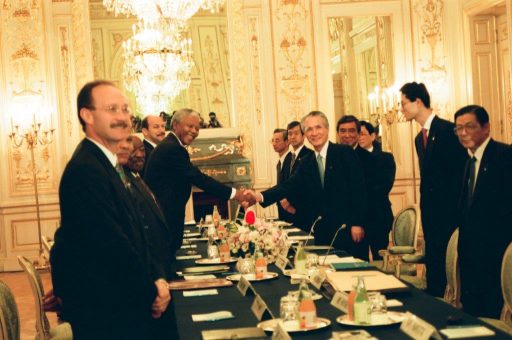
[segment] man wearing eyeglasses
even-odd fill
[[[120,141],[127,138],[130,132],[130,112],[127,99],[113,83],[106,81],[95,81],[86,84],[77,96],[78,117],[86,137],[77,147],[62,176],[59,191],[61,218],[61,226],[56,232],[54,245],[51,251],[52,278],[55,295],[62,300],[63,317],[71,323],[74,339],[148,339],[151,317],[159,318],[166,309],[171,297],[161,268],[153,264],[146,241],[142,234],[143,224],[129,192],[130,187],[117,160],[116,152]]]
[[[449,239],[456,226],[455,213],[461,184],[466,153],[453,133],[454,124],[435,115],[430,105],[430,96],[424,84],[413,82],[401,86],[401,110],[407,120],[414,120],[422,127],[415,139],[415,144],[418,157],[421,178],[420,187],[420,202],[422,225],[425,242],[425,256],[427,279],[427,292],[434,296],[443,297],[446,285],[445,254]]]
[[[469,105],[458,110],[455,114],[455,132],[462,146],[467,149],[467,158],[459,204],[460,221],[459,226],[458,252],[461,286],[461,300],[464,311],[477,316],[499,318],[503,302],[500,283],[500,271],[503,255],[507,246],[512,240],[512,147],[493,140],[490,136],[489,115],[483,107],[475,105]]]

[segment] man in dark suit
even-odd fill
[[[278,128],[273,131],[272,146],[274,150],[278,155],[279,159],[276,166],[276,172],[277,184],[279,184],[285,180],[290,176],[291,159],[291,155],[289,151],[289,144],[287,134],[287,130]],[[281,204],[277,203],[278,213],[279,220],[288,222],[292,222],[292,214],[286,211]]]
[[[401,89],[401,109],[407,121],[414,120],[423,127],[414,140],[419,162],[421,182],[420,187],[420,202],[422,225],[425,242],[425,257],[427,277],[427,292],[434,296],[443,297],[446,286],[445,257],[447,245],[450,237],[456,226],[455,212],[456,210],[465,161],[466,153],[459,143],[453,132],[454,124],[448,121],[435,116],[430,106],[430,97],[425,85],[414,82],[403,85]]]
[[[129,192],[130,188],[117,161],[116,154],[118,143],[128,136],[130,127],[130,112],[127,99],[111,82],[96,81],[87,84],[81,89],[77,100],[78,116],[86,137],[78,146],[63,173],[59,190],[61,217],[61,226],[56,232],[54,245],[51,251],[52,278],[55,295],[62,300],[63,314],[72,327],[74,339],[138,339],[149,338],[150,317],[159,317],[165,311],[170,299],[169,291],[161,268],[152,261],[145,237],[142,233],[143,226]]]
[[[288,199],[286,198],[282,199],[279,204],[284,209],[291,214],[291,221],[293,225],[309,233],[310,229],[315,218],[309,208],[311,204],[308,194],[304,192],[301,196]],[[306,157],[311,157],[315,153],[304,145],[304,134],[300,122],[296,121],[292,121],[287,125],[288,140],[292,148],[290,155],[290,172],[288,177],[296,173],[301,164]]]
[[[312,206],[310,208],[315,216],[323,216],[316,226],[314,232],[316,244],[323,245],[330,244],[339,229],[340,232],[335,239],[335,246],[348,251],[357,257],[364,256],[364,249],[358,246],[364,237],[364,230],[366,210],[365,184],[362,170],[356,155],[352,149],[343,145],[332,144],[328,140],[329,123],[324,113],[318,111],[312,111],[301,120],[306,136],[315,150],[315,156],[306,158],[294,175],[279,185],[259,193],[248,190],[246,192],[252,195],[255,200],[265,207],[285,197],[291,198],[298,196],[302,192],[307,192],[311,197]]]
[[[142,168],[144,164],[144,148],[141,140],[136,135],[132,135],[119,143],[117,153],[118,163],[122,165],[131,187],[130,193],[139,212],[139,216],[143,222],[143,227],[142,231],[148,242],[148,247],[153,258],[159,266],[163,268],[166,280],[171,280],[176,278],[174,239],[167,224],[154,195],[141,178],[139,172]],[[171,303],[159,319],[152,319],[150,330],[151,334],[154,339],[171,339],[179,338],[177,331],[176,320],[173,303]]]
[[[204,174],[196,167],[192,165],[189,154],[185,147],[193,142],[199,133],[200,119],[198,113],[190,109],[181,109],[174,114],[172,120],[172,130],[164,140],[154,149],[147,165],[144,179],[156,196],[162,210],[176,241],[175,249],[179,249],[182,243],[185,213],[185,206],[190,196],[192,185],[197,187],[224,200],[235,198],[241,202],[243,198],[242,192],[227,186]]]
[[[145,163],[146,165],[150,155],[153,150],[165,137],[165,123],[161,116],[148,115],[142,119],[142,133],[144,137],[143,141],[145,152]],[[144,174],[144,167],[140,172],[143,177]]]
[[[376,135],[374,127],[371,123],[364,121],[360,121],[361,125],[361,130],[359,136],[358,143],[360,147],[372,153],[375,157],[377,173],[380,179],[378,189],[375,194],[379,196],[378,203],[375,207],[375,213],[379,228],[375,228],[369,236],[369,241],[372,253],[374,259],[380,259],[379,250],[387,248],[389,241],[389,233],[392,227],[394,218],[389,198],[389,194],[394,184],[396,172],[396,164],[392,153],[385,152],[375,147],[375,139]]]
[[[459,224],[458,257],[460,271],[461,299],[464,311],[476,316],[499,318],[503,302],[500,280],[502,259],[506,248],[512,240],[512,147],[493,140],[490,136],[489,115],[482,106],[471,105],[459,109],[455,114],[455,131],[462,146],[467,149],[468,155],[459,204]]]
[[[358,119],[354,116],[350,115],[345,115],[340,118],[337,125],[338,138],[341,144],[347,145],[353,148],[360,161],[364,171],[367,188],[367,197],[368,215],[366,233],[367,244],[371,246],[373,259],[380,259],[378,251],[387,247],[388,241],[388,235],[392,225],[393,216],[389,199],[389,193],[393,185],[396,168],[393,160],[390,169],[378,167],[383,164],[380,160],[377,153],[372,153],[365,149],[359,146],[358,142],[361,134],[362,126]],[[391,180],[388,179],[389,173],[393,173]]]

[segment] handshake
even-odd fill
[[[245,209],[253,205],[262,201],[263,197],[260,193],[255,191],[251,189],[238,189],[236,192],[234,199],[236,199],[244,208]]]

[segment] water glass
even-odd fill
[[[294,297],[290,295],[286,295],[281,298],[280,303],[280,317],[283,322],[289,321],[293,321],[297,320],[297,318],[299,310],[299,305],[298,301]]]
[[[207,250],[208,258],[211,259],[215,259],[220,257],[219,252],[217,245],[213,244],[209,244]]]
[[[378,292],[369,292],[368,295],[370,303],[372,313],[386,313],[387,311],[387,304],[386,299],[384,295]]]
[[[319,258],[317,254],[313,253],[308,253],[306,256],[306,266],[307,274],[310,276],[314,275],[314,273],[318,270]]]
[[[214,223],[213,222],[213,216],[210,214],[209,214],[205,216],[205,223],[206,225]]]

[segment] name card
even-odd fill
[[[348,313],[348,294],[344,292],[340,291],[336,292],[331,301],[331,305],[337,308],[341,311],[345,313]]]
[[[321,270],[319,270],[315,272],[315,273],[310,279],[310,281],[315,288],[320,290],[323,282],[325,281],[326,277],[327,276],[325,271]]]
[[[411,313],[407,311],[405,320],[401,324],[400,330],[412,338],[418,340],[427,340],[433,337],[437,339],[441,339],[441,338],[435,327]]]
[[[278,268],[284,273],[288,264],[289,264],[289,260],[285,257],[279,254],[277,257],[275,264],[277,268]]]
[[[176,256],[176,260],[185,260],[194,259],[198,259],[202,258],[202,256],[198,254],[199,255],[190,255]]]
[[[276,325],[272,334],[272,340],[291,340],[291,338],[287,331],[285,329],[283,322],[280,320]]]
[[[288,244],[284,246],[280,251],[278,255],[283,257],[286,258],[287,258],[290,246]]]
[[[197,248],[197,245],[193,244],[185,244],[183,245],[182,245],[180,249],[193,249]]]
[[[242,275],[241,274],[240,279],[237,285],[237,288],[243,296],[246,296],[251,294],[256,295],[256,293],[251,283]]]
[[[261,297],[261,296],[257,294],[252,304],[251,309],[254,314],[258,320],[259,321],[272,318],[273,320],[273,316],[271,312],[264,301]]]

